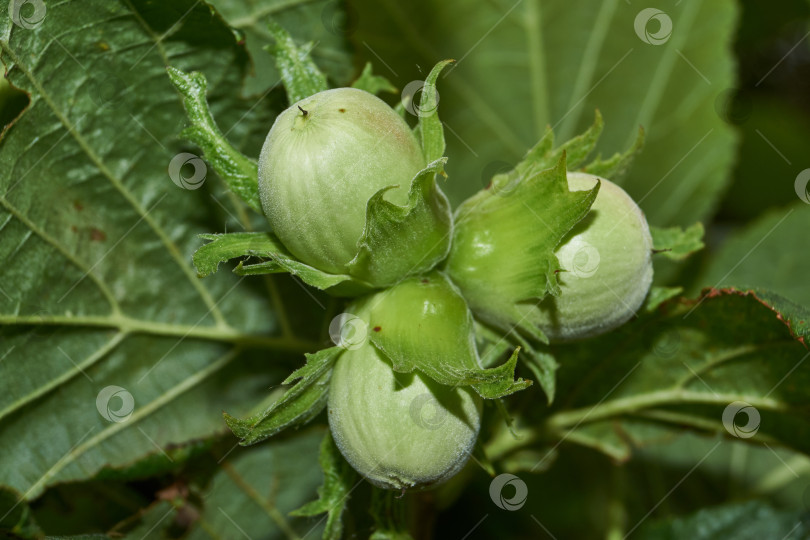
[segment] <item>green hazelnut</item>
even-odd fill
[[[367,205],[371,197],[385,188],[384,200],[398,206],[407,205],[412,180],[427,165],[418,140],[404,120],[384,102],[370,93],[355,88],[338,88],[317,93],[294,104],[279,115],[267,136],[259,160],[259,185],[262,207],[274,232],[289,251],[303,262],[325,272],[352,275],[376,287],[390,284],[402,277],[399,273],[403,269],[426,270],[438,260],[425,260],[436,241],[422,239],[406,230],[394,229],[392,241],[402,246],[401,254],[396,261],[386,254],[384,261],[374,260],[374,253],[359,256],[359,242],[367,229]],[[438,218],[449,229],[451,221],[446,199],[437,186],[430,194],[439,201],[432,209],[447,216]]]
[[[391,365],[372,344],[367,343],[360,347],[343,351],[332,373],[328,402],[328,418],[332,435],[343,456],[363,476],[377,487],[400,490],[411,488],[421,489],[437,485],[455,475],[467,461],[475,443],[480,426],[481,398],[468,388],[442,385],[417,372],[403,374],[394,372]]]
[[[458,210],[453,243],[445,270],[461,290],[472,310],[483,321],[506,332],[516,330],[542,340],[564,342],[597,335],[618,327],[632,317],[647,295],[652,279],[652,242],[648,225],[639,207],[621,188],[608,180],[584,173],[566,172],[561,161],[555,168],[521,174],[511,173],[497,177],[499,189],[483,190],[464,202]]]
[[[339,318],[349,332],[334,332],[341,337],[351,334],[353,340],[335,340],[347,349],[339,357],[332,374],[328,399],[329,421],[333,436],[342,453],[355,469],[377,486],[393,489],[424,488],[440,483],[455,474],[467,460],[479,432],[482,401],[478,386],[462,379],[481,367],[475,346],[472,316],[461,294],[443,273],[435,271],[428,274],[407,279],[387,289],[355,300],[347,309],[352,314]]]
[[[553,341],[562,342],[599,335],[620,326],[633,316],[642,304],[651,286],[653,271],[651,256],[653,247],[649,227],[642,211],[629,195],[619,186],[601,177],[601,187],[588,215],[568,234],[555,252],[564,271],[560,275],[560,295],[548,296],[537,307],[523,308],[532,310],[532,321]],[[570,191],[583,191],[593,188],[598,177],[585,173],[569,172],[567,176]]]

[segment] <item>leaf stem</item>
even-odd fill
[[[715,394],[677,389],[659,391],[611,401],[591,407],[586,407],[556,413],[547,420],[547,424],[553,429],[576,426],[587,421],[591,422],[623,414],[635,413],[647,408],[664,405],[674,405],[688,403],[716,404],[725,406],[729,403],[736,401],[745,401],[758,408],[780,411],[788,411],[789,407],[774,399],[738,394]]]

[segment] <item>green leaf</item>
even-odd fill
[[[320,447],[319,461],[324,477],[324,483],[317,491],[319,498],[291,512],[291,516],[313,516],[328,512],[327,520],[322,537],[325,540],[341,540],[343,529],[342,516],[348,502],[350,492],[354,486],[357,475],[340,453],[328,431],[324,437]]]
[[[439,383],[452,386],[469,385],[484,398],[491,399],[505,396],[528,387],[532,382],[513,378],[519,349],[514,352],[508,361],[497,367],[486,369],[480,367],[473,334],[473,320],[464,299],[441,272],[433,272],[424,277],[405,280],[391,288],[361,300],[351,308],[357,316],[368,323],[368,336],[372,344],[391,361],[394,371],[408,373],[418,370]]]
[[[770,290],[803,306],[810,306],[810,289],[807,285],[807,272],[810,267],[810,251],[800,239],[810,230],[810,206],[800,202],[782,209],[769,212],[750,224],[732,234],[710,260],[708,266],[697,281],[698,286],[722,287],[727,286],[752,287]]]
[[[506,396],[529,387],[533,382],[521,379],[514,381],[516,364],[520,350],[518,346],[514,351],[507,362],[497,367],[480,370],[466,370],[458,372],[449,380],[454,382],[448,382],[444,384],[455,384],[459,381],[467,380],[472,382],[473,387],[483,398],[494,399]]]
[[[184,129],[180,135],[200,147],[207,160],[233,191],[249,206],[257,212],[262,213],[261,203],[258,190],[258,171],[256,161],[246,157],[227,141],[211,115],[206,98],[207,81],[201,72],[186,73],[173,67],[167,67],[169,78],[183,97],[183,103],[192,125]],[[176,174],[180,174],[179,167]]]
[[[324,435],[323,429],[309,429],[302,433],[249,448],[238,448],[224,458],[220,458],[210,483],[197,495],[202,503],[202,509],[188,508],[200,517],[192,524],[192,529],[186,538],[193,540],[204,540],[214,538],[258,538],[276,540],[299,538],[315,538],[321,525],[307,519],[288,517],[291,511],[309,499],[323,479],[319,468],[315,466],[320,441]],[[166,519],[159,525],[170,532],[172,520]],[[179,520],[186,514],[182,508],[176,514]],[[133,538],[141,539],[144,533]]]
[[[253,65],[251,72],[244,82],[243,96],[260,96],[278,83],[280,76],[273,59],[264,49],[265,45],[272,42],[274,38],[266,23],[272,19],[288,32],[296,42],[314,41],[315,45],[310,51],[310,55],[322,71],[339,86],[346,86],[355,74],[352,54],[347,39],[353,29],[356,16],[353,11],[335,0],[302,0],[258,2],[251,0],[210,0],[209,4],[213,5],[231,27],[235,29],[244,40]]]
[[[211,241],[198,249],[194,254],[193,260],[199,276],[204,277],[216,272],[220,263],[239,257],[257,257],[271,260],[247,265],[243,259],[233,271],[239,275],[255,275],[286,272],[299,277],[304,282],[321,290],[334,289],[330,292],[360,291],[371,289],[370,285],[364,283],[351,276],[330,274],[319,270],[297,260],[272,233],[266,232],[249,233],[203,234],[199,237]]]
[[[240,440],[240,444],[244,446],[251,445],[269,438],[287,428],[304,424],[310,421],[321,412],[326,405],[332,366],[343,349],[339,347],[332,347],[313,354],[307,354],[307,363],[302,367],[294,371],[282,384],[288,384],[298,380],[282,397],[260,412],[245,419],[239,419],[223,412],[227,425]]]
[[[513,348],[510,342],[499,333],[477,320],[474,320],[474,330],[477,348],[479,355],[482,367],[489,367],[494,364],[509,351]]]
[[[644,303],[644,310],[648,312],[654,311],[656,309],[665,302],[681,294],[683,291],[683,287],[672,287],[652,286]]]
[[[438,116],[438,107],[439,99],[436,87],[436,82],[441,71],[455,60],[445,60],[436,64],[425,80],[421,90],[420,103],[417,110],[419,119],[416,130],[422,145],[423,152],[427,162],[432,162],[444,156],[445,146],[445,140],[442,122]]]
[[[519,358],[532,372],[536,380],[546,395],[548,405],[552,403],[554,399],[556,384],[555,374],[558,367],[557,363],[553,356],[547,352],[537,348],[519,333],[515,332],[508,332],[504,336],[479,321],[475,321],[475,328],[476,338],[481,357],[482,367],[489,367],[501,356],[515,344],[519,345],[523,352]]]
[[[129,539],[140,538],[144,538],[160,528],[161,524],[165,526],[171,525],[171,519],[168,524],[165,522],[168,516],[176,513],[176,510],[170,501],[157,501],[146,508],[142,509],[137,515],[125,520],[114,527],[110,532],[111,535],[122,536]]]
[[[532,372],[536,380],[543,390],[547,397],[547,404],[551,405],[554,400],[556,387],[556,372],[559,367],[553,355],[547,352],[532,347],[529,343],[524,341],[525,353],[521,358],[523,362]]]
[[[408,276],[428,271],[448,255],[453,224],[448,201],[436,184],[436,174],[443,174],[443,168],[447,158],[441,158],[430,163],[412,179],[406,206],[399,206],[384,199],[384,195],[392,186],[380,190],[368,200],[366,214],[366,224],[362,236],[358,242],[358,252],[354,259],[348,263],[347,268],[352,275],[364,276],[369,282],[392,284]],[[421,254],[416,258],[409,253]]]
[[[228,272],[200,281],[190,261],[199,234],[221,228],[221,207],[239,211],[227,196],[220,201],[217,182],[205,182],[198,190],[179,189],[166,174],[171,158],[188,149],[176,136],[186,121],[183,105],[166,72],[169,64],[185,72],[200,71],[217,84],[208,90],[213,112],[222,125],[232,125],[241,145],[256,146],[257,122],[265,132],[272,102],[265,102],[265,112],[239,120],[253,104],[238,97],[248,58],[232,32],[205,4],[187,0],[167,2],[88,0],[81,11],[81,31],[77,31],[77,12],[74,3],[48,3],[46,16],[36,30],[20,28],[7,17],[0,18],[0,56],[10,82],[30,95],[30,104],[0,138],[0,289],[0,455],[0,482],[33,500],[51,485],[84,480],[104,469],[134,462],[170,446],[224,432],[221,410],[246,415],[245,402],[259,401],[267,386],[281,380],[290,357],[318,347],[294,334],[279,335],[286,313]],[[128,395],[133,396],[132,416],[127,413]],[[0,10],[8,14],[8,1],[3,1]],[[110,395],[108,386],[123,389]]]
[[[642,527],[635,536],[643,540],[708,540],[720,538],[771,538],[775,539],[806,538],[810,535],[810,527],[803,512],[792,510],[777,510],[762,501],[749,501],[703,509],[686,516],[654,521]]]
[[[621,460],[629,458],[633,447],[687,428],[724,435],[728,438],[756,444],[783,445],[810,455],[810,428],[805,391],[810,380],[810,365],[807,344],[810,340],[810,312],[769,292],[731,289],[709,289],[697,300],[672,299],[656,311],[599,338],[552,349],[561,366],[558,372],[558,394],[566,396],[546,422],[549,428],[569,441],[590,446]],[[755,427],[743,432],[733,426],[746,424],[746,414],[737,415],[732,405],[744,401],[756,410]],[[724,414],[738,421],[731,424]]]
[[[526,154],[511,172],[497,175],[491,179],[491,187],[495,189],[506,189],[520,177],[527,174],[532,169],[545,169],[554,167],[565,154],[566,164],[569,171],[579,170],[618,182],[629,169],[634,158],[644,144],[644,131],[640,128],[635,141],[631,147],[623,153],[617,153],[604,161],[599,154],[589,162],[588,158],[594,150],[604,128],[604,122],[600,111],[596,109],[593,124],[583,133],[554,148],[554,133],[551,127],[547,128],[542,138]]]
[[[291,105],[305,98],[324,90],[328,89],[326,78],[309,56],[315,45],[307,42],[303,47],[298,47],[287,31],[274,21],[268,22],[268,28],[275,42],[274,46],[267,46],[268,51],[275,56],[276,67],[279,72]]]
[[[173,445],[160,452],[149,454],[134,462],[117,467],[106,467],[97,473],[91,481],[99,481],[104,483],[113,482],[126,482],[136,480],[141,480],[148,477],[169,474],[175,470],[178,466],[187,464],[201,455],[210,451],[212,446],[220,436],[219,433],[207,438],[189,441],[182,444]],[[96,510],[100,507],[91,500],[86,500],[86,504]]]
[[[381,2],[362,0],[353,4],[362,16],[353,39],[366,45],[358,49],[362,61],[383,57],[403,81],[424,79],[419,66],[431,65],[439,58],[457,57],[459,61],[445,71],[441,79],[442,121],[454,136],[448,137],[449,176],[465,180],[452,185],[447,193],[455,207],[490,178],[481,178],[489,165],[499,162],[516,163],[550,124],[560,140],[566,140],[586,127],[592,110],[600,109],[607,124],[596,151],[608,156],[626,149],[637,138],[639,126],[643,126],[649,138],[622,185],[641,206],[650,222],[658,226],[687,225],[704,220],[714,211],[729,179],[737,138],[736,130],[715,112],[716,96],[737,84],[733,45],[740,3],[730,0],[661,4],[661,8],[672,21],[672,33],[663,45],[646,44],[634,30],[634,21],[645,5],[615,0],[595,4],[588,0],[552,0],[524,2],[491,1],[472,9],[464,0],[419,0],[406,4],[388,0]],[[649,21],[649,31],[655,32],[657,21]],[[430,17],[414,17],[413,13],[429,13]]]
[[[519,177],[526,174],[533,169],[546,169],[554,167],[565,156],[567,170],[575,170],[581,167],[587,158],[593,151],[605,126],[600,112],[596,110],[593,124],[584,133],[572,138],[556,148],[553,147],[555,138],[553,130],[548,126],[543,136],[525,155],[512,172],[505,175],[498,175],[492,179],[492,188],[505,188]]]
[[[397,89],[386,77],[372,74],[372,66],[371,62],[367,62],[359,78],[352,83],[352,87],[363,90],[372,94],[379,94],[380,92],[397,93]]]
[[[685,229],[678,227],[663,228],[651,227],[650,231],[653,239],[653,248],[655,252],[673,260],[682,260],[694,253],[704,248],[703,238],[704,234],[704,229],[702,223],[697,223]]]
[[[639,126],[636,138],[631,147],[623,153],[616,152],[614,155],[606,159],[602,159],[601,154],[581,169],[584,172],[609,179],[616,183],[621,183],[622,179],[629,173],[632,164],[635,158],[643,147],[646,137],[645,132],[643,127]]]

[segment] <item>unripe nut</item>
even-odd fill
[[[560,342],[595,336],[616,328],[632,317],[642,304],[649,290],[653,275],[652,259],[652,240],[647,222],[639,207],[623,189],[609,180],[601,178],[600,190],[588,214],[566,237],[555,252],[564,270],[560,274],[560,295],[546,297],[532,318],[550,340]],[[570,191],[579,191],[592,189],[598,178],[586,173],[568,172],[567,177]]]
[[[298,102],[281,113],[277,118],[265,140],[259,160],[259,187],[263,209],[274,232],[291,253],[302,261],[323,271],[338,274],[346,272],[345,265],[355,257],[366,222],[366,205],[371,196],[384,187],[395,185],[400,186],[385,193],[386,200],[402,206],[407,200],[409,187],[414,176],[425,167],[425,160],[418,141],[404,120],[384,102],[370,93],[355,88],[338,88],[317,93]]]
[[[455,475],[467,461],[475,443],[480,426],[481,398],[466,387],[453,387],[439,384],[416,372],[407,374],[395,373],[390,364],[372,344],[366,343],[362,347],[342,353],[333,371],[328,401],[328,414],[331,433],[342,454],[355,469],[375,486],[388,489],[425,488],[435,486]]]

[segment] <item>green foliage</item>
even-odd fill
[[[279,83],[280,76],[274,58],[266,53],[265,47],[274,42],[274,35],[267,21],[273,21],[290,33],[297,43],[311,42],[314,46],[307,49],[310,56],[327,77],[339,86],[347,85],[354,73],[352,54],[347,42],[347,38],[354,22],[347,14],[340,3],[333,0],[271,0],[259,2],[251,0],[213,0],[209,2],[233,29],[239,40],[243,41],[251,59],[252,68],[244,80],[242,91],[244,96],[252,96],[255,101]],[[270,127],[266,126],[264,136]]]
[[[436,87],[436,83],[440,74],[453,60],[445,60],[435,65],[426,79],[420,91],[420,101],[417,109],[419,120],[416,130],[418,134],[426,160],[430,162],[440,158],[445,155],[445,140],[442,122],[439,118],[437,109],[439,100]],[[410,106],[415,107],[415,103]]]
[[[289,33],[275,22],[270,22],[268,27],[275,42],[273,47],[268,46],[267,50],[273,54],[276,62],[276,67],[279,72],[288,96],[288,100],[291,105],[305,98],[322,91],[328,89],[326,78],[308,55],[314,46],[312,42],[301,46],[296,45]]]
[[[407,203],[402,207],[385,200],[383,195],[391,188],[383,188],[369,199],[366,209],[366,225],[358,244],[358,253],[346,267],[352,274],[364,276],[371,282],[391,284],[408,276],[430,270],[438,262],[445,258],[450,248],[452,226],[449,202],[436,184],[436,176],[442,174],[446,158],[439,158],[429,164],[414,177],[410,186]],[[417,259],[403,255],[403,251],[423,254]]]
[[[702,223],[697,223],[685,229],[678,227],[663,228],[651,227],[651,234],[653,238],[653,246],[655,251],[660,253],[666,257],[675,260],[682,260],[694,253],[704,248],[703,238],[704,234],[704,229]]]
[[[251,445],[264,440],[287,428],[307,423],[320,413],[326,405],[332,366],[342,351],[338,346],[307,355],[306,365],[292,372],[281,384],[288,384],[298,380],[282,397],[260,412],[245,419],[238,419],[224,412],[225,421],[243,445]]]
[[[181,135],[201,148],[206,158],[212,165],[217,173],[228,183],[229,187],[255,211],[261,213],[261,203],[259,197],[257,178],[257,163],[242,154],[226,141],[210,113],[206,99],[207,82],[204,75],[198,72],[187,74],[173,67],[168,67],[168,74],[173,84],[184,97],[183,103],[192,125],[182,131]]]
[[[646,540],[706,540],[718,538],[807,538],[810,534],[810,529],[803,514],[793,511],[776,510],[760,501],[751,501],[701,510],[690,516],[653,523],[639,531],[639,538]]]
[[[35,521],[33,514],[26,501],[22,499],[21,495],[7,488],[1,487],[0,494],[0,534],[14,538],[37,538],[42,535],[42,531]]]
[[[330,274],[303,263],[290,254],[280,241],[270,232],[256,233],[205,234],[199,237],[210,241],[195,252],[193,258],[194,264],[200,277],[205,277],[217,271],[219,264],[235,258],[246,257],[233,269],[237,275],[258,275],[272,273],[287,273],[296,276],[309,285],[324,290],[341,287],[343,291],[362,291],[373,287],[351,276]],[[251,256],[269,260],[245,265]]]
[[[810,251],[803,239],[810,228],[810,205],[798,202],[785,208],[771,211],[734,233],[711,260],[705,269],[698,283],[702,286],[722,287],[732,285],[757,287],[770,290],[801,305],[810,306],[810,288],[804,271],[810,263]]]
[[[356,480],[356,473],[342,457],[333,440],[331,434],[326,433],[320,447],[319,463],[324,474],[324,484],[318,488],[318,500],[307,503],[290,514],[294,516],[315,516],[324,513],[328,514],[322,538],[325,540],[339,540],[342,536],[343,529],[342,516],[348,502],[349,495]]]
[[[710,216],[728,184],[738,134],[715,112],[718,94],[735,86],[735,62],[730,51],[739,11],[738,3],[732,0],[684,3],[663,9],[672,22],[672,32],[665,44],[656,46],[643,42],[634,31],[634,20],[643,6],[615,0],[595,4],[589,0],[538,2],[487,2],[472,10],[465,0],[418,0],[407,5],[390,0],[377,2],[367,0],[353,3],[360,14],[354,40],[367,45],[358,49],[363,61],[383,59],[399,77],[394,82],[400,87],[425,77],[424,68],[440,58],[458,59],[439,80],[443,122],[456,134],[448,137],[449,175],[464,179],[447,192],[455,206],[490,180],[483,174],[493,162],[516,163],[550,126],[563,142],[586,127],[592,110],[599,109],[606,117],[606,127],[598,149],[604,156],[624,151],[637,136],[640,125],[650,136],[626,178],[618,183],[639,203],[653,226],[690,225]],[[414,13],[429,13],[430,17],[416,17]],[[799,42],[801,32],[789,42]]]
[[[360,89],[373,94],[378,94],[381,92],[392,93],[396,93],[397,89],[392,84],[389,80],[382,76],[372,74],[372,62],[367,62],[360,76],[352,83],[352,87]]]
[[[566,440],[594,448],[618,460],[629,460],[633,448],[684,428],[735,435],[734,426],[725,424],[723,416],[726,407],[735,402],[745,402],[756,408],[761,417],[756,430],[739,440],[783,445],[805,453],[810,452],[810,424],[807,419],[805,390],[810,382],[810,367],[801,361],[807,354],[806,344],[810,338],[809,311],[768,293],[733,289],[709,289],[698,301],[672,300],[660,309],[604,336],[574,345],[551,348],[561,366],[558,372],[558,395],[564,395],[546,421],[548,428]]]
[[[249,59],[229,28],[203,4],[189,0],[166,3],[89,1],[82,9],[82,31],[76,31],[76,5],[49,3],[47,15],[37,30],[22,29],[5,16],[0,21],[0,55],[11,83],[30,94],[30,105],[0,139],[0,257],[4,261],[0,299],[0,452],[3,456],[2,482],[32,500],[53,484],[87,479],[106,467],[121,467],[149,454],[161,454],[161,449],[223,432],[222,408],[241,415],[250,401],[258,401],[269,384],[282,380],[289,369],[266,361],[287,362],[285,353],[316,349],[307,339],[279,333],[284,316],[252,288],[225,272],[201,282],[189,261],[199,234],[222,228],[221,210],[243,217],[245,206],[228,198],[212,171],[201,190],[178,189],[166,171],[177,152],[195,149],[181,146],[176,134],[188,123],[182,102],[166,73],[169,64],[185,72],[201,72],[217,84],[209,89],[210,109],[222,126],[233,126],[228,138],[248,147],[257,124],[266,132],[266,118],[278,112],[271,98],[245,116],[254,103],[237,97]],[[96,406],[101,389],[116,385],[122,392]],[[135,406],[120,418],[109,414],[121,409],[125,395],[131,395]],[[263,349],[261,362],[254,353],[256,347]],[[183,13],[182,24],[168,32]],[[246,216],[239,226],[251,226]],[[8,1],[0,9],[8,14]]]
[[[316,466],[319,446],[323,430],[305,430],[290,439],[277,440],[247,449],[238,448],[218,461],[211,479],[187,500],[172,501],[173,510],[169,514],[174,520],[167,518],[165,509],[156,517],[165,519],[149,534],[153,535],[162,526],[170,529],[172,521],[181,521],[193,515],[189,539],[226,538],[248,535],[252,538],[287,539],[317,536],[320,524],[311,520],[293,517],[290,513],[310,498],[323,478],[320,469]],[[146,533],[147,528],[139,535],[130,533],[128,537],[139,539]],[[201,508],[196,507],[198,500],[203,504]]]
[[[2,0],[0,56],[6,75],[0,91],[0,493],[0,536],[18,538],[209,537],[294,538],[358,536],[409,538],[408,531],[434,530],[435,536],[515,536],[681,538],[804,538],[808,533],[810,289],[806,286],[808,207],[792,191],[808,132],[801,99],[787,99],[774,88],[799,98],[807,4],[796,1],[771,11],[748,1],[689,2],[666,8],[674,30],[663,45],[645,44],[632,30],[640,6],[626,2],[491,2],[472,8],[460,1],[417,0],[416,4],[282,0],[266,2],[210,0],[49,2],[41,25],[29,29],[13,21],[14,1]],[[422,83],[408,115],[431,166],[413,181],[406,209],[373,198],[356,265],[369,264],[368,252],[402,255],[382,238],[431,205],[449,208],[446,198],[430,199],[439,173],[454,204],[487,187],[477,198],[522,219],[528,206],[554,230],[534,222],[517,233],[536,239],[538,250],[494,256],[487,273],[507,278],[522,262],[533,270],[530,290],[518,290],[521,302],[557,292],[553,248],[586,213],[596,193],[567,193],[564,171],[581,170],[617,181],[638,201],[653,227],[657,281],[637,317],[610,335],[562,346],[549,346],[525,325],[454,317],[400,320],[413,348],[372,329],[398,323],[372,310],[369,338],[403,372],[420,370],[445,384],[468,384],[490,399],[524,389],[534,378],[546,398],[529,388],[487,410],[476,455],[491,476],[512,471],[530,486],[526,506],[515,513],[496,508],[486,495],[492,479],[473,464],[435,492],[385,495],[362,484],[321,427],[299,428],[323,411],[332,366],[341,349],[325,349],[328,324],[344,305],[302,289],[292,279],[333,294],[356,295],[371,287],[354,277],[327,274],[295,260],[267,227],[257,198],[255,158],[275,117],[289,102],[354,80],[353,86],[392,100],[413,80]],[[758,82],[750,116],[730,118],[718,103],[734,86]],[[207,174],[191,189],[171,175],[170,162],[184,152]],[[759,419],[756,429],[741,433],[723,414],[737,400],[753,406]],[[731,39],[741,5],[747,14],[736,49],[740,58],[763,58],[736,81]],[[468,300],[477,311],[506,298],[494,290]],[[428,331],[453,327],[461,342],[431,342]],[[683,440],[700,441],[698,454],[683,453]],[[440,234],[434,237],[436,260],[448,249]],[[108,512],[131,516],[110,529]],[[220,263],[238,259],[234,272],[216,272]],[[779,33],[781,46],[768,49],[765,37]],[[734,187],[728,188],[738,138]],[[517,178],[536,191],[513,190]],[[720,207],[723,228],[712,218]]]

